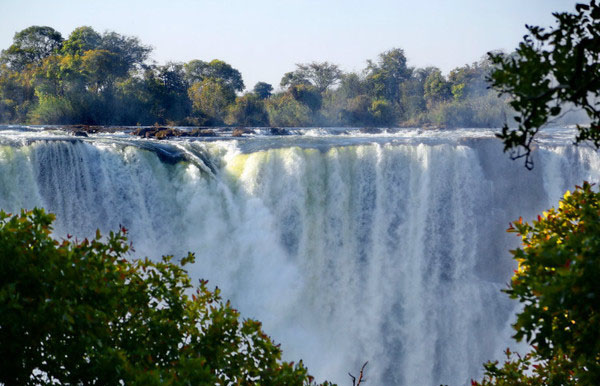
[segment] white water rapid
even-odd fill
[[[286,360],[303,359],[312,374],[344,385],[350,382],[347,372],[356,373],[366,360],[368,385],[464,385],[481,375],[482,362],[499,357],[510,342],[510,324],[516,305],[502,292],[512,273],[513,265],[508,250],[517,246],[516,236],[504,233],[510,222],[521,216],[527,219],[555,204],[564,191],[585,180],[597,182],[600,176],[600,157],[592,149],[573,147],[562,131],[541,141],[535,152],[535,170],[527,171],[520,160],[512,163],[490,131],[425,132],[410,129],[391,134],[371,135],[312,130],[285,137],[258,136],[250,138],[203,141],[180,140],[164,142],[131,139],[127,134],[100,135],[79,139],[39,128],[0,127],[0,208],[11,211],[39,206],[57,214],[56,237],[73,234],[80,238],[117,229],[120,223],[129,229],[136,256],[184,255],[191,250],[198,256],[190,274],[219,286],[243,316],[261,319],[268,334],[281,343]]]

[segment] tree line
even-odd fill
[[[217,59],[211,61],[193,60],[186,63],[170,62],[160,66],[150,60],[151,49],[135,37],[126,36],[110,31],[99,33],[89,26],[77,27],[65,40],[58,31],[46,26],[32,26],[15,34],[12,45],[0,53],[0,123],[131,125],[163,124],[201,126],[229,125],[244,126],[419,126],[428,125],[454,127],[500,127],[506,120],[507,108],[506,101],[487,88],[487,79],[493,66],[488,59],[453,69],[447,77],[436,67],[417,68],[408,66],[404,50],[396,48],[383,52],[374,60],[368,60],[365,68],[358,72],[344,72],[337,65],[326,62],[301,63],[282,76],[279,93],[269,83],[259,82],[247,92],[241,73],[228,63]]]

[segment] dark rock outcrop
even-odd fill
[[[212,137],[216,136],[216,134],[214,130],[205,128],[198,128],[196,129],[192,129],[191,131],[187,132],[187,136],[192,137]]]
[[[131,134],[146,138],[165,139],[176,137],[207,137],[216,135],[214,130],[203,128],[196,128],[188,131],[174,128],[160,127],[148,127],[137,129],[131,132]]]
[[[382,132],[383,131],[379,128],[373,127],[364,127],[359,130],[361,133],[370,134],[381,134]]]
[[[233,130],[232,135],[234,137],[241,137],[245,134],[254,134],[255,132],[254,130],[247,128],[242,127],[238,127]]]
[[[271,127],[269,131],[271,135],[288,135],[290,134],[288,130],[284,128]]]

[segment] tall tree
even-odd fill
[[[424,97],[430,107],[438,103],[448,100],[452,96],[451,91],[450,84],[444,77],[439,69],[436,69],[430,73],[425,80],[424,85]]]
[[[405,81],[409,79],[413,70],[407,67],[407,60],[403,50],[398,48],[394,48],[379,55],[377,62],[368,61],[367,72],[368,76],[367,78],[372,87],[372,91],[375,96],[386,99],[398,105],[401,100],[401,94],[400,85]]]
[[[210,77],[200,82],[196,82],[189,88],[188,93],[194,109],[197,113],[205,114],[211,119],[213,124],[222,124],[227,114],[227,107],[235,101],[235,94],[230,86],[220,79]]]
[[[39,63],[44,59],[60,49],[63,39],[59,32],[50,27],[44,26],[31,26],[15,34],[13,40],[13,44],[7,49],[2,51],[0,55],[0,62],[7,64],[13,71],[21,71],[27,66],[34,63]]]
[[[227,117],[226,122],[231,125],[254,126],[264,126],[268,125],[268,116],[262,99],[257,94],[252,93],[236,98],[235,104],[230,107]]]
[[[215,59],[208,63],[200,60],[193,60],[185,64],[184,67],[186,78],[190,84],[197,82],[202,82],[208,78],[219,80],[234,91],[240,92],[244,90],[245,86],[240,72],[229,64],[223,61]]]
[[[61,52],[68,55],[83,55],[85,51],[97,49],[100,47],[102,40],[102,36],[91,27],[87,26],[81,26],[72,31],[67,40],[64,41]]]
[[[116,55],[123,66],[127,71],[135,67],[140,67],[146,61],[151,50],[151,48],[142,44],[137,37],[125,36],[112,31],[108,31],[101,35],[92,28],[88,26],[83,26],[75,29],[64,43],[62,49],[62,54],[83,56],[87,50],[106,50]]]
[[[337,65],[326,62],[311,62],[313,63],[301,64],[296,64],[297,69],[292,72],[286,73],[282,79],[281,84],[282,87],[289,87],[302,84],[310,84],[317,88],[319,92],[323,92],[338,82],[342,76],[342,72]]]
[[[257,82],[253,89],[253,93],[257,95],[260,99],[265,99],[269,98],[272,94],[273,88],[271,84],[264,82]]]
[[[152,50],[150,46],[143,45],[137,36],[127,36],[119,34],[113,31],[108,31],[103,33],[100,48],[111,52],[117,55],[120,59],[123,66],[130,70],[135,68],[140,69],[148,58],[148,57]]]

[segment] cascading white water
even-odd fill
[[[584,180],[599,181],[600,157],[594,152],[551,142],[537,150],[537,165],[532,173],[508,159],[495,139],[469,132],[451,137],[410,139],[386,138],[281,138],[207,142],[177,142],[167,146],[180,156],[165,160],[158,143],[101,138],[82,141],[32,138],[0,145],[0,208],[13,211],[40,205],[57,214],[56,235],[91,236],[98,227],[105,233],[122,225],[128,228],[137,256],[184,255],[189,249],[198,255],[190,273],[218,285],[244,316],[259,318],[290,360],[303,359],[316,378],[348,383],[347,371],[354,372],[367,360],[369,384],[410,385],[466,384],[481,373],[481,362],[498,357],[510,341],[510,321],[515,305],[502,292],[513,270],[508,250],[518,241],[503,232],[510,221],[521,216],[528,218],[555,203],[566,189]]]

